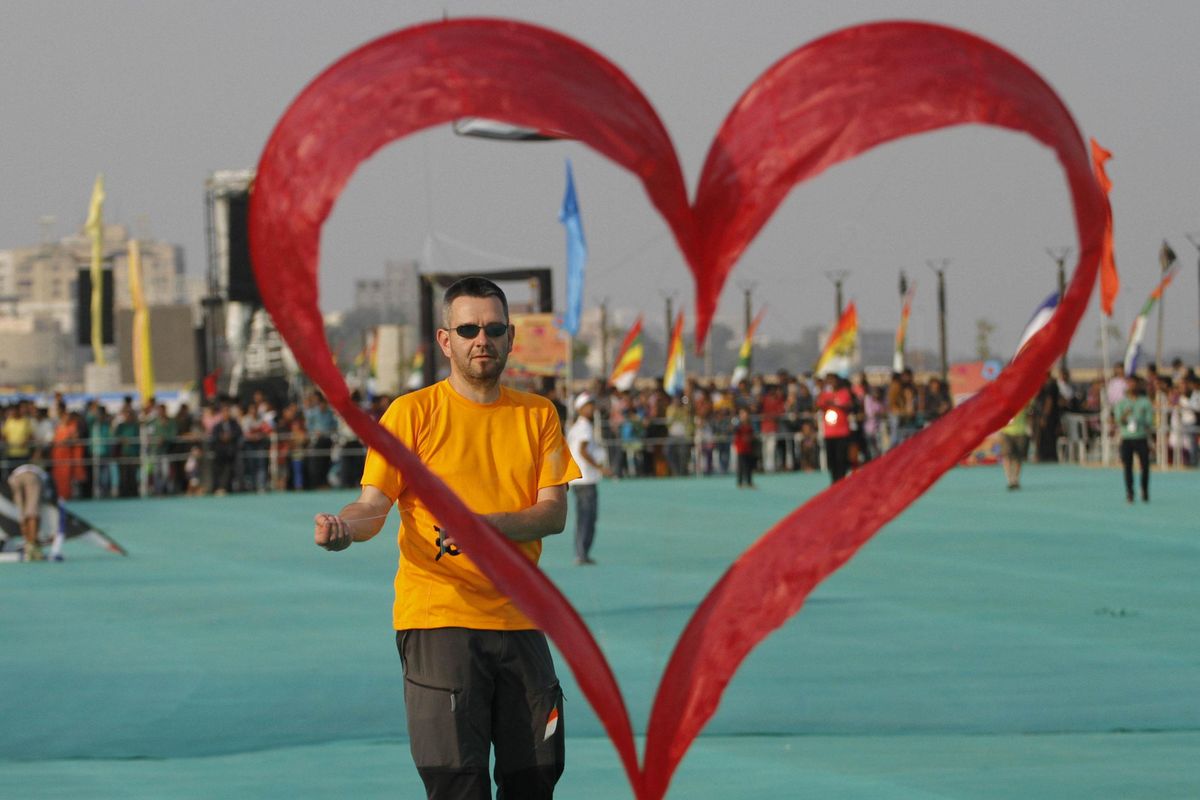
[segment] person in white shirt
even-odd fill
[[[1121,400],[1126,396],[1126,377],[1124,373],[1124,366],[1123,362],[1118,362],[1113,365],[1112,375],[1106,383],[1106,391],[1108,403],[1110,409],[1114,407]]]
[[[590,565],[595,563],[590,554],[595,535],[595,527],[598,515],[598,494],[597,485],[601,478],[612,473],[601,461],[603,450],[595,442],[595,400],[587,391],[578,394],[573,404],[577,415],[567,434],[567,442],[573,457],[583,476],[570,482],[569,486],[576,499],[575,549],[577,565]]]

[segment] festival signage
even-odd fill
[[[999,375],[1003,366],[998,360],[984,360],[950,365],[948,372],[948,386],[954,407],[959,406],[984,389],[984,387]],[[1000,450],[1000,438],[998,432],[993,432],[976,445],[964,458],[963,464],[994,464],[998,461]]]
[[[550,313],[514,313],[509,318],[515,329],[515,338],[508,362],[508,373],[517,376],[553,376],[562,374],[565,369],[568,350],[567,339],[554,324],[554,315]]]

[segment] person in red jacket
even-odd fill
[[[849,449],[851,432],[850,419],[854,404],[849,385],[846,380],[830,373],[825,378],[824,389],[818,396],[816,403],[822,424],[825,443],[826,459],[832,482],[836,482],[847,475],[849,467]]]
[[[737,487],[754,488],[752,475],[755,467],[755,454],[757,434],[748,408],[744,406],[738,411],[738,421],[733,431],[733,445],[737,458]]]

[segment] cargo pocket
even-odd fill
[[[529,700],[537,760],[540,767],[563,763],[564,745],[563,695],[559,681],[556,681],[550,685],[530,693]]]
[[[415,765],[419,768],[458,768],[479,766],[462,763],[464,751],[462,738],[466,721],[460,705],[460,690],[433,686],[416,682],[406,677],[404,691],[410,746]]]

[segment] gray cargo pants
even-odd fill
[[[564,765],[564,740],[562,695],[544,633],[536,630],[501,631],[442,628],[398,631],[396,640],[404,671],[406,715],[412,755],[430,800],[490,800],[491,790],[488,774],[490,747],[495,746],[497,800],[539,800],[551,797]]]

